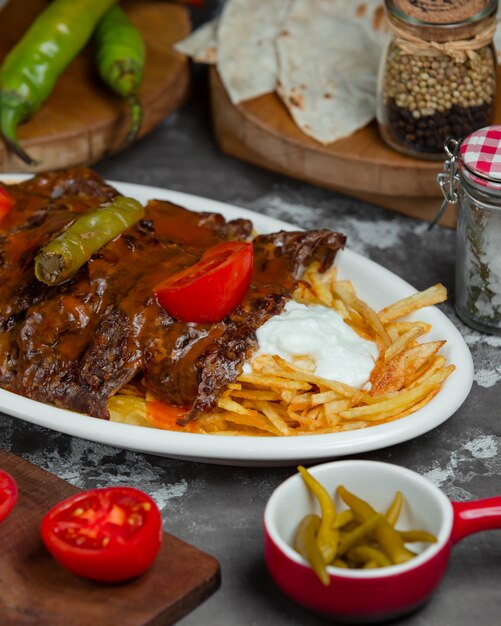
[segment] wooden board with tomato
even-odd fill
[[[15,626],[33,625],[42,626],[87,626],[91,624],[119,624],[125,626],[167,625],[175,622],[199,604],[219,587],[219,564],[214,558],[164,532],[161,549],[152,567],[141,576],[125,583],[113,584],[98,583],[72,574],[55,561],[44,546],[41,538],[40,527],[43,518],[51,508],[62,500],[81,492],[77,488],[36,466],[8,452],[0,451],[0,468],[9,473],[17,484],[18,498],[13,508],[0,525],[0,569],[2,573],[2,584],[0,588],[0,624]]]

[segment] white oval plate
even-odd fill
[[[460,333],[444,314],[434,307],[418,311],[414,316],[432,325],[428,340],[445,339],[447,342],[442,351],[449,362],[455,364],[456,369],[430,403],[415,413],[396,421],[363,429],[340,433],[273,438],[220,436],[175,432],[109,422],[37,402],[0,389],[0,410],[8,414],[47,428],[93,441],[151,454],[198,461],[230,465],[285,465],[344,456],[379,449],[409,440],[425,433],[438,426],[454,414],[468,396],[473,380],[473,364],[470,352]],[[413,287],[387,269],[347,249],[339,253],[336,260],[340,277],[352,280],[360,296],[377,310],[401,298],[417,292]],[[234,206],[193,195],[153,187],[110,181],[120,192],[144,203],[153,198],[169,200],[193,210],[219,212],[229,219],[240,217],[251,219],[257,231],[261,233],[297,229],[293,225]],[[24,179],[28,176],[3,174],[2,179],[10,181]]]

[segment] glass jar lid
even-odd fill
[[[444,148],[447,156],[442,170],[437,176],[437,181],[442,191],[444,199],[429,227],[430,230],[440,219],[448,205],[457,203],[463,190],[477,202],[491,209],[501,210],[501,125],[493,125],[475,131],[460,142],[451,136],[446,140]]]
[[[484,20],[490,18],[494,19],[498,5],[498,0],[450,0],[385,0],[385,4],[389,17],[410,32],[430,41],[453,41],[459,39],[467,39],[474,36],[483,28]]]
[[[446,24],[458,24],[468,22],[472,23],[481,20],[495,12],[497,8],[498,0],[456,0],[452,2],[448,0],[385,0],[386,7],[393,14],[410,23],[445,25]]]
[[[469,183],[485,192],[489,190],[497,192],[501,191],[501,125],[494,125],[475,131],[462,141],[460,149],[460,171],[462,175]]]

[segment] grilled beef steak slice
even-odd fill
[[[292,295],[302,271],[302,266],[316,260],[327,269],[334,259],[336,253],[344,245],[345,237],[337,233],[322,230],[309,232],[283,232],[260,236],[254,239],[254,270],[251,286],[241,305],[219,324],[207,326],[177,322],[164,335],[156,334],[153,351],[147,348],[145,372],[145,385],[157,396],[167,403],[191,407],[189,419],[214,407],[220,394],[226,385],[238,377],[243,363],[256,348],[256,330],[272,316],[280,313]]]
[[[112,198],[117,193],[89,170],[81,168],[38,177],[8,189],[16,199],[16,209],[0,238],[2,257],[0,298],[0,385],[34,399],[104,418],[108,417],[107,400],[137,374],[144,376],[144,383],[155,395],[168,403],[190,407],[189,419],[214,407],[223,388],[238,377],[242,364],[256,348],[256,331],[270,316],[280,313],[293,292],[304,266],[316,259],[325,270],[344,243],[344,236],[328,231],[302,232],[283,232],[259,236],[254,240],[255,266],[251,287],[239,307],[220,323],[207,325],[181,322],[174,319],[160,307],[154,295],[154,288],[172,273],[196,263],[208,247],[227,240],[243,240],[249,237],[253,225],[247,220],[225,221],[221,215],[192,212],[167,202],[150,201],[143,220],[104,247],[69,281],[57,287],[42,286],[33,276],[33,258],[37,249],[71,220],[74,214]]]
[[[34,278],[33,269],[34,257],[38,249],[72,220],[76,214],[111,199],[119,193],[104,182],[97,174],[86,168],[79,167],[64,171],[40,175],[16,185],[3,185],[15,202],[15,209],[8,214],[1,223],[0,242],[0,385],[8,387],[16,371],[18,347],[16,329],[29,307],[41,301],[52,293],[47,287]]]
[[[150,329],[161,323],[158,330],[161,335],[174,322],[159,306],[154,295],[154,288],[169,275],[197,262],[207,246],[223,241],[227,231],[245,238],[252,228],[248,221],[240,220],[234,224],[225,222],[221,216],[194,213],[166,202],[154,201],[148,206],[143,220],[104,247],[69,281],[58,287],[45,288],[51,295],[33,304],[15,330],[19,349],[16,380],[10,382],[10,388],[31,398],[107,418],[107,400],[143,368],[145,348],[151,342]],[[186,237],[199,245],[181,246],[174,239]]]

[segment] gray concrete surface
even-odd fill
[[[328,622],[296,607],[280,594],[268,575],[263,562],[261,521],[264,504],[274,488],[295,470],[288,468],[251,469],[198,464],[148,456],[88,442],[33,426],[20,420],[0,415],[1,445],[82,488],[119,484],[133,485],[149,492],[161,506],[165,529],[219,558],[222,569],[222,587],[216,594],[180,622],[185,626],[262,626],[320,626]],[[225,201],[295,223],[304,228],[322,227],[335,228],[347,233],[350,247],[393,271],[420,289],[441,280],[449,289],[453,303],[454,232],[440,228],[427,235],[424,223],[395,215],[374,206],[275,175],[224,156],[218,151],[212,136],[205,74],[198,71],[191,103],[126,152],[97,164],[96,169],[106,178],[171,188]],[[441,308],[458,327],[472,350],[476,373],[472,392],[460,410],[442,426],[410,442],[361,456],[406,466],[428,477],[450,497],[461,500],[501,494],[501,422],[499,411],[501,400],[501,339],[478,334],[459,323],[450,303]],[[447,576],[435,596],[422,610],[395,623],[413,626],[464,626],[501,623],[501,530],[472,536],[455,548]]]

